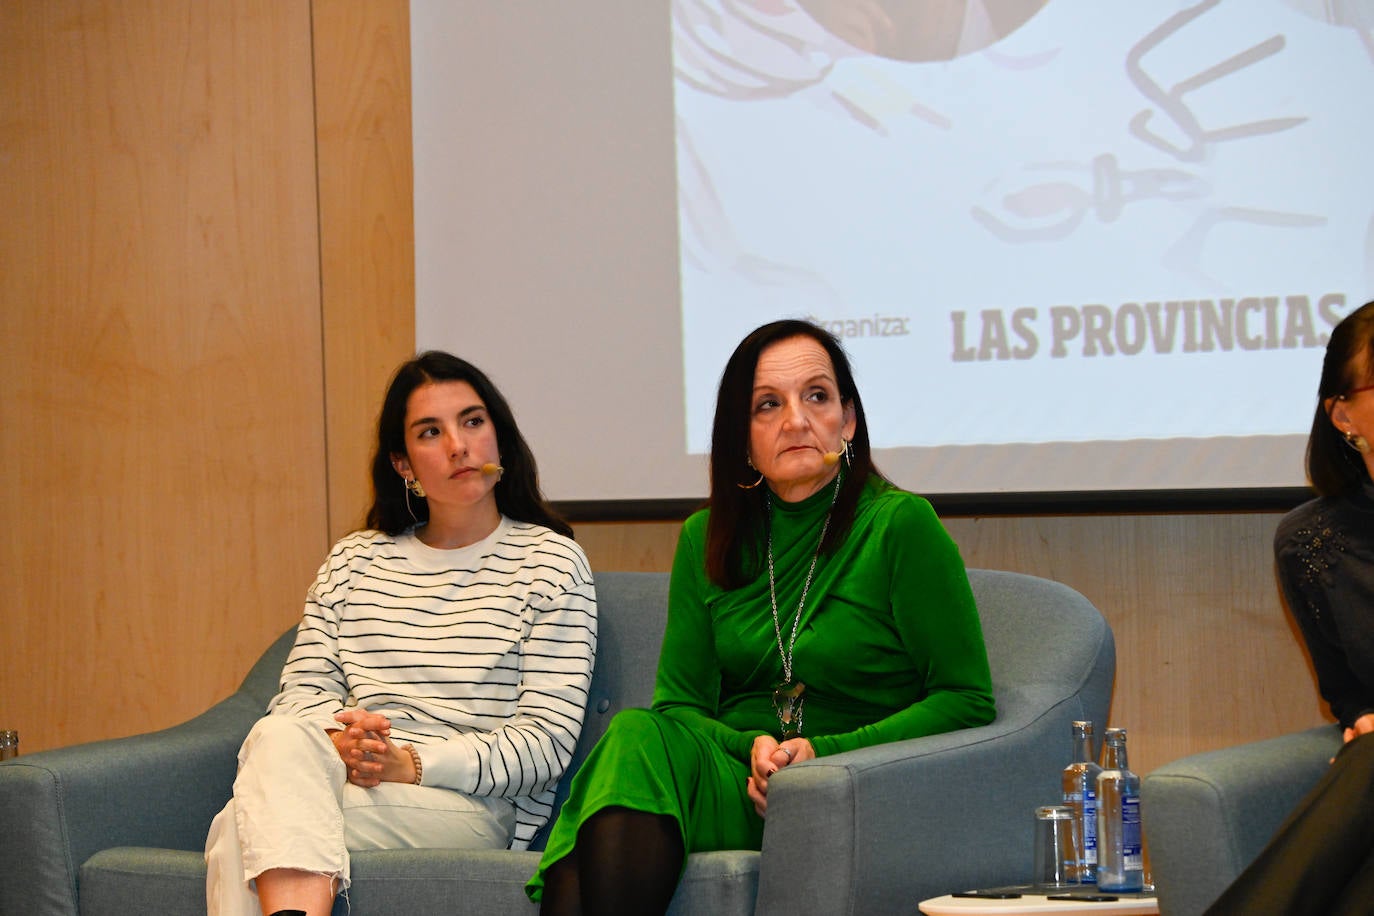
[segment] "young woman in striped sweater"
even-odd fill
[[[233,797],[213,823],[207,842],[209,916],[328,915],[335,895],[348,887],[350,850],[411,847],[524,848],[550,814],[555,785],[570,759],[581,727],[596,643],[595,594],[586,558],[539,491],[535,462],[503,397],[480,370],[446,353],[427,352],[399,367],[382,406],[372,471],[374,497],[365,528],[338,541],[312,585],[278,693],[242,745]]]

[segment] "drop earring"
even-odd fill
[[[1358,434],[1353,429],[1349,429],[1344,432],[1344,439],[1349,446],[1362,455],[1370,454],[1371,448],[1369,441],[1364,437]]]
[[[411,505],[410,498],[411,493],[414,492],[417,497],[423,498],[425,494],[423,487],[416,478],[403,478],[404,486],[403,492],[408,513],[411,515],[413,521],[418,525],[420,522]]]

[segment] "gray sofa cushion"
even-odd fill
[[[414,916],[418,913],[443,913],[449,916],[486,916],[497,913],[537,913],[538,907],[527,899],[523,887],[538,862],[538,852],[468,851],[459,856],[448,850],[421,849],[362,852],[352,856],[354,885],[346,902],[341,896],[334,909],[336,916],[352,913],[370,916]],[[205,912],[205,867],[201,854],[177,850],[121,847],[98,852],[80,868],[81,912],[103,916],[146,916],[151,913],[190,914]],[[752,912],[757,891],[759,853],[750,851],[727,851],[692,855],[670,911],[673,916],[706,916]]]
[[[1153,867],[1153,876],[1162,911],[1173,916],[1200,916],[1257,856],[1289,813],[1329,768],[1329,761],[1341,745],[1341,730],[1333,724],[1274,738],[1181,758],[1158,768],[1143,778],[1141,809]]]

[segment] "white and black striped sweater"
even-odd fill
[[[503,519],[494,532],[481,542],[455,550],[430,549],[410,533],[394,537],[374,531],[357,532],[338,541],[309,592],[303,620],[282,675],[281,689],[267,711],[320,720],[321,727],[338,727],[331,717],[346,706],[357,705],[390,718],[394,743],[414,743],[421,753],[424,783],[475,795],[506,797],[518,808],[512,848],[524,849],[551,813],[555,785],[571,758],[582,725],[596,646],[596,604],[591,572],[583,551],[570,539],[541,526]]]

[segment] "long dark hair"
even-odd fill
[[[1347,315],[1333,329],[1325,352],[1314,418],[1307,446],[1307,472],[1314,488],[1322,496],[1340,496],[1359,488],[1370,480],[1369,471],[1361,455],[1351,447],[1331,421],[1327,400],[1340,397],[1351,389],[1374,381],[1374,300]],[[1356,378],[1357,358],[1364,353],[1364,378]]]
[[[749,467],[751,408],[756,367],[762,351],[774,343],[798,337],[811,338],[826,350],[834,371],[841,402],[846,407],[852,407],[856,419],[850,464],[840,472],[844,475],[821,550],[825,554],[846,537],[852,524],[857,501],[870,475],[878,473],[872,461],[866,417],[847,357],[835,336],[811,322],[790,319],[773,322],[757,328],[739,344],[727,362],[721,378],[714,415],[710,461],[710,509],[706,546],[706,572],[712,581],[725,588],[737,588],[753,578],[759,566],[764,521],[766,485],[746,490],[738,485],[752,483],[759,475]]]
[[[572,527],[546,502],[539,488],[536,461],[519,430],[508,403],[484,373],[469,363],[443,351],[426,351],[399,366],[389,386],[378,418],[376,450],[372,462],[373,502],[367,514],[366,526],[395,536],[415,523],[428,521],[428,501],[411,493],[408,508],[404,483],[392,464],[392,454],[406,454],[404,431],[407,404],[410,394],[421,385],[438,382],[457,381],[468,382],[482,401],[495,429],[503,473],[494,490],[499,512],[514,520],[539,524],[572,538]]]

